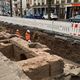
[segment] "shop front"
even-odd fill
[[[72,9],[73,16],[78,15],[80,15],[80,3],[76,3],[78,4],[72,4],[73,10]]]
[[[80,3],[73,3],[66,6],[67,7],[67,11],[66,18],[69,19],[71,17],[73,17],[77,15],[80,15]]]

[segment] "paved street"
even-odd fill
[[[27,26],[31,28],[37,28],[45,30],[58,32],[65,34],[63,33],[67,34],[70,34],[72,30],[72,23],[68,22],[58,21],[54,21],[44,20],[30,19],[20,18],[16,17],[18,18],[14,17],[6,17],[0,16],[0,21],[2,21],[14,24],[15,25],[16,24],[24,26]]]

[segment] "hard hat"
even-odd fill
[[[15,31],[20,31],[18,29]]]
[[[30,30],[27,30],[28,33],[30,33]]]

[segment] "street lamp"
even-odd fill
[[[51,1],[53,0],[47,0],[48,4],[48,18],[50,21],[51,17]]]
[[[22,11],[22,0],[20,0],[20,8],[21,18],[23,16]]]
[[[12,18],[12,0],[10,0],[10,15]]]
[[[2,14],[4,17],[4,0],[1,0],[1,2]]]
[[[59,18],[60,16],[60,7],[59,0],[57,0],[56,5],[56,13]]]

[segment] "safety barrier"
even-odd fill
[[[33,27],[38,28],[51,31],[59,32],[65,34],[67,34],[75,36],[80,36],[80,23],[72,23],[68,22],[56,21],[40,20],[34,19],[29,19],[14,17],[8,17],[0,16],[0,21],[8,22],[9,23],[16,24],[24,26],[28,26],[33,28],[35,28]]]

